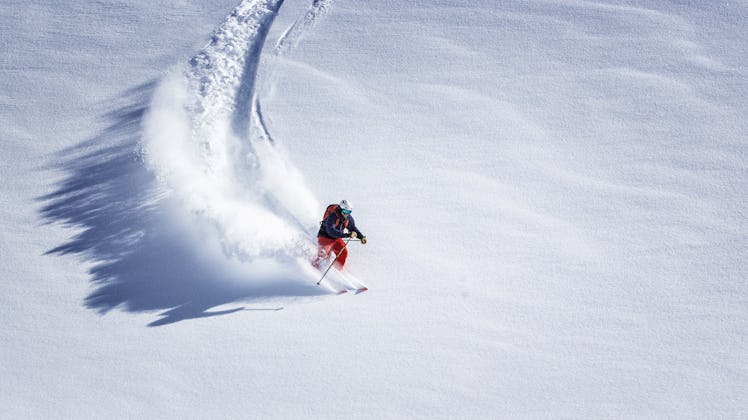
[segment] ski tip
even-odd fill
[[[343,290],[336,292],[336,295],[341,295],[347,293],[347,290]]]
[[[366,287],[364,287],[362,288],[356,289],[355,294],[363,293],[364,292],[370,290]]]

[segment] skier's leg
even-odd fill
[[[343,267],[347,258],[348,252],[345,241],[341,238],[337,238],[334,242],[332,246],[332,250],[336,256],[339,252],[340,254],[335,261],[335,268],[341,271]]]
[[[333,246],[335,242],[331,239],[322,237],[318,237],[318,252],[316,260],[312,264],[314,267],[319,268],[321,267],[323,262],[327,260]]]

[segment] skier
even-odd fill
[[[353,205],[344,199],[338,204],[332,204],[327,207],[317,236],[319,246],[317,258],[312,264],[318,269],[324,260],[326,261],[331,252],[337,256],[334,264],[336,269],[341,270],[345,263],[347,256],[347,251],[346,242],[341,238],[359,238],[362,244],[367,244],[366,236],[356,227],[355,222],[351,214]]]

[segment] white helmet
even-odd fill
[[[342,210],[346,210],[350,213],[352,211],[353,207],[353,205],[348,201],[344,199],[340,201],[339,205],[341,209]]]

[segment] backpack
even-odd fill
[[[336,212],[339,206],[338,204],[331,204],[329,205],[328,205],[325,211],[321,223],[320,221],[320,226],[322,225],[324,221],[328,218],[330,214]],[[343,225],[342,228],[347,228],[348,224],[348,219],[344,219]],[[334,225],[338,225],[340,221],[340,217],[338,217],[338,219]]]

